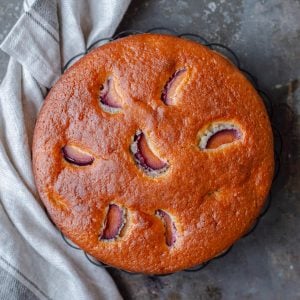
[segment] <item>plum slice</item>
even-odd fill
[[[200,140],[199,147],[203,150],[207,149],[208,150],[212,149],[216,149],[223,145],[232,143],[236,141],[237,140],[241,139],[241,134],[239,130],[232,124],[216,124],[212,126],[202,135],[202,136]]]
[[[173,246],[176,241],[176,228],[174,223],[171,218],[169,214],[162,210],[158,210],[157,209],[156,214],[162,221],[164,225],[165,229],[165,237],[167,246],[171,247],[172,246]]]
[[[104,224],[104,228],[100,237],[101,240],[111,240],[117,238],[121,232],[125,224],[125,210],[117,205],[115,204],[110,204],[108,210]]]
[[[79,166],[83,166],[90,165],[93,163],[94,159],[94,157],[89,153],[76,146],[72,145],[66,145],[62,148],[62,152],[65,160],[72,164],[78,165]]]
[[[186,76],[186,69],[184,68],[176,71],[170,78],[167,82],[164,87],[161,95],[161,99],[166,105],[170,105],[174,104],[176,94],[179,88],[180,88],[184,81],[184,77]]]
[[[164,171],[168,168],[168,164],[164,161],[162,160],[153,153],[148,144],[145,136],[143,132],[139,130],[138,130],[134,136],[134,140],[131,146],[131,150],[133,154],[134,158],[136,162],[147,174],[152,175],[157,175]]]
[[[214,134],[208,141],[206,147],[206,149],[215,149],[224,144],[226,144],[234,142],[238,137],[238,132],[234,129],[224,129]]]
[[[120,101],[120,96],[116,89],[115,83],[112,78],[108,78],[101,88],[100,93],[100,103],[103,110],[107,112],[114,113],[119,112],[122,107]]]

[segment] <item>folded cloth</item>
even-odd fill
[[[121,297],[114,282],[105,270],[95,266],[87,261],[82,251],[75,250],[66,245],[59,232],[49,220],[38,196],[33,177],[31,163],[31,150],[32,138],[36,117],[49,88],[53,85],[60,75],[62,66],[73,56],[85,50],[95,39],[112,36],[129,4],[130,0],[25,0],[24,5],[24,12],[12,30],[1,45],[1,49],[10,55],[10,59],[7,73],[0,87],[0,256],[0,299],[120,299]]]

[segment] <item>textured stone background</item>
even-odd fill
[[[22,6],[22,1],[18,0],[0,0],[0,44],[2,41],[8,33],[11,28],[15,23],[21,12]],[[1,82],[6,70],[7,65],[8,61],[8,56],[0,50],[0,82]]]
[[[238,55],[244,67],[258,77],[261,87],[270,94],[274,105],[273,125],[279,129],[283,137],[284,146],[281,158],[281,167],[280,174],[273,186],[273,198],[270,210],[261,221],[253,234],[238,242],[229,254],[223,258],[212,262],[204,269],[197,273],[180,273],[164,277],[153,277],[138,275],[131,275],[113,269],[110,272],[119,285],[121,292],[126,299],[293,299],[300,299],[300,216],[300,83],[300,0],[221,0],[215,1],[201,0],[154,0],[150,1],[134,0],[118,31],[129,29],[146,30],[153,27],[162,26],[174,29],[181,33],[190,32],[201,34],[210,41],[223,43],[231,47]],[[21,0],[0,0],[0,41],[3,39],[20,14]],[[5,54],[0,53],[0,81],[4,75],[8,58]]]

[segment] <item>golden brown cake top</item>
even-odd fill
[[[36,182],[40,196],[54,222],[63,233],[83,249],[103,262],[130,271],[150,273],[168,273],[196,265],[214,257],[230,246],[247,231],[261,210],[271,185],[274,166],[272,132],[266,111],[261,99],[253,87],[234,65],[217,53],[195,42],[167,35],[142,34],[116,40],[94,50],[79,61],[67,71],[49,92],[39,116],[35,129],[33,149],[33,164]]]

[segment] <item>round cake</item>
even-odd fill
[[[261,211],[271,186],[274,167],[272,129],[262,100],[255,89],[242,73],[226,58],[214,51],[193,41],[166,35],[152,34],[140,34],[113,41],[94,50],[74,64],[58,81],[49,92],[39,115],[35,128],[33,146],[33,166],[37,188],[50,217],[64,235],[93,257],[109,265],[132,272],[140,272],[150,274],[163,274],[177,271],[203,263],[219,255],[247,232]]]

